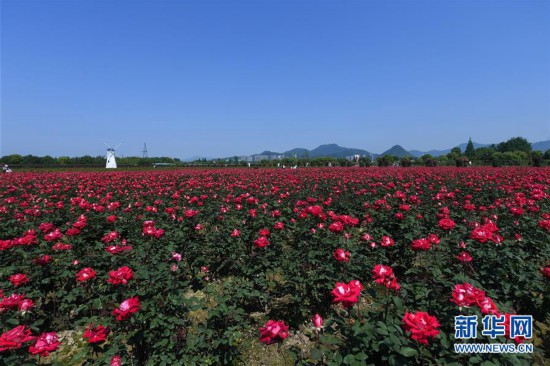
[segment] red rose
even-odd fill
[[[466,263],[472,261],[473,258],[467,253],[467,252],[463,251],[458,255],[456,256],[461,262]]]
[[[543,229],[547,231],[550,231],[550,220],[548,219],[544,220],[539,221],[538,226]]]
[[[113,310],[112,315],[116,316],[116,321],[121,321],[129,318],[132,314],[137,312],[141,308],[140,303],[138,297],[133,297],[123,301],[117,309]]]
[[[338,222],[333,222],[333,223],[329,225],[329,230],[334,233],[342,232],[344,230],[344,226],[341,222],[337,221]]]
[[[69,228],[65,233],[66,236],[76,236],[80,234],[81,232],[81,230],[76,228]]]
[[[380,245],[386,247],[390,246],[394,246],[394,244],[395,244],[393,239],[387,236],[383,236],[381,240],[381,241]]]
[[[25,299],[21,301],[18,306],[18,310],[24,313],[31,310],[34,306],[34,304],[32,300],[28,299]]]
[[[53,230],[55,231],[50,232],[44,236],[44,239],[47,241],[54,241],[60,239],[62,236],[62,234],[60,230],[58,229]]]
[[[107,327],[107,328],[102,325],[96,326],[98,327],[93,327],[93,324],[90,324],[86,330],[83,335],[83,338],[87,338],[89,343],[99,343],[105,341],[110,332],[110,328]]]
[[[485,297],[485,292],[467,283],[463,283],[462,285],[456,284],[452,294],[451,302],[453,302],[460,307],[467,307],[478,303],[478,301],[482,301]]]
[[[471,231],[470,238],[477,241],[481,243],[484,243],[492,238],[493,234],[490,230],[484,226],[480,226],[482,227],[475,228],[472,232]]]
[[[391,267],[382,265],[378,263],[372,271],[375,282],[379,284],[382,284],[388,288],[397,291],[400,289],[400,285],[398,284],[395,276]]]
[[[109,223],[113,223],[117,220],[117,216],[115,215],[109,215],[106,219],[107,222]]]
[[[122,362],[121,356],[117,355],[114,355],[110,361],[109,366],[121,366]]]
[[[351,280],[348,284],[352,290],[357,291],[357,293],[360,293],[364,288],[364,287],[359,280]]]
[[[132,246],[126,245],[112,245],[114,246],[109,246],[105,248],[105,252],[106,251],[112,254],[118,254],[125,251],[130,251],[134,248]]]
[[[11,240],[0,240],[0,250],[5,250],[9,249],[15,245],[15,241]]]
[[[44,357],[48,356],[50,352],[56,351],[61,343],[58,341],[58,337],[57,333],[53,332],[43,333],[36,337],[35,343],[29,347],[29,352],[35,355],[37,354]]]
[[[350,258],[350,252],[340,248],[337,248],[334,253],[333,251],[333,256],[337,261],[348,262],[349,262]]]
[[[91,268],[89,267],[85,267],[87,268],[84,268],[76,274],[76,277],[77,281],[82,282],[92,279],[96,276],[96,272]]]
[[[259,329],[261,334],[260,337],[260,341],[268,345],[273,343],[277,341],[277,338],[284,339],[288,337],[288,331],[289,327],[283,321],[279,321],[269,320],[264,326]]]
[[[393,276],[393,271],[391,267],[380,264],[377,264],[372,271],[375,282],[381,284],[384,282],[385,278]]]
[[[366,233],[365,233],[361,236],[361,240],[364,241],[372,241],[372,236],[370,234]]]
[[[11,309],[16,309],[20,308],[21,305],[26,299],[25,295],[13,294],[8,297],[4,297],[0,299],[0,313],[6,310]]]
[[[550,266],[547,266],[543,268],[542,267],[541,271],[544,276],[548,278],[550,278]]]
[[[187,218],[191,218],[200,213],[199,211],[191,209],[189,209],[184,212],[184,216]]]
[[[428,337],[434,338],[440,332],[436,329],[441,325],[434,316],[431,316],[425,312],[417,311],[419,312],[413,313],[406,312],[402,320],[405,331],[411,332],[411,338],[423,344],[428,345]]]
[[[454,221],[449,218],[443,218],[438,222],[438,226],[442,229],[445,230],[449,230],[453,229],[456,225]]]
[[[353,281],[348,284],[342,283],[336,283],[335,288],[330,292],[333,297],[333,303],[342,303],[343,307],[350,308],[359,301],[358,297],[359,297],[362,286],[360,287],[356,285]]]
[[[26,274],[24,274],[19,273],[17,274],[11,275],[9,279],[15,287],[17,287],[25,283],[29,282],[29,279]]]
[[[265,247],[270,244],[270,243],[266,237],[262,236],[254,241],[254,245],[257,247]]]
[[[157,239],[158,239],[163,236],[164,236],[165,232],[165,230],[163,229],[155,229],[153,236]],[[198,224],[197,227],[200,227],[200,224]],[[200,229],[200,228],[198,229],[199,231]],[[194,228],[196,229],[198,228]]]
[[[413,240],[412,245],[412,249],[415,250],[428,250],[431,248],[431,244],[427,239],[423,238],[421,239]]]
[[[71,250],[72,248],[71,244],[64,244],[60,242],[58,242],[52,246],[52,250],[60,251]]]
[[[441,244],[440,243],[440,241],[437,235],[433,234],[429,234],[426,238],[426,240],[432,244],[437,245]]]
[[[481,313],[486,315],[489,314],[493,315],[497,315],[499,314],[499,310],[498,309],[494,303],[490,298],[485,296],[484,298],[480,299],[477,300],[477,304],[481,311]]]
[[[102,242],[106,244],[111,242],[115,240],[120,237],[120,234],[116,231],[112,231],[102,237],[101,240]]]
[[[312,321],[316,329],[317,328],[319,331],[323,326],[323,319],[319,314],[315,314],[312,319]]]
[[[41,223],[38,227],[38,228],[42,233],[46,233],[45,234],[55,230],[55,226],[51,223]]]
[[[22,348],[22,344],[30,341],[35,338],[31,333],[30,329],[28,329],[23,325],[14,328],[0,335],[0,353],[6,350]]]
[[[133,272],[129,267],[125,266],[123,266],[114,271],[110,271],[109,274],[109,279],[106,281],[115,285],[123,284],[125,285],[127,284],[129,280],[133,278]]]

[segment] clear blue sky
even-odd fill
[[[505,1],[436,0],[432,1],[298,0],[203,0],[97,1],[75,0],[1,0],[1,154],[72,156],[105,154],[101,141],[113,145],[121,143],[120,154],[140,156],[145,142],[150,156],[180,157],[201,156],[215,157],[254,154],[264,150],[283,151],[296,147],[313,148],[326,142],[380,153],[395,144],[421,150],[449,148],[471,139],[486,144],[521,136],[532,142],[550,139],[550,2],[525,0]]]

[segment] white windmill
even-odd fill
[[[121,145],[119,144],[114,148],[111,147],[105,143],[102,143],[107,147],[106,160],[106,168],[109,169],[116,169],[117,167],[115,157],[117,157],[116,153],[116,149]]]

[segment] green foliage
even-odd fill
[[[470,137],[469,139],[465,150],[465,155],[470,159],[474,158],[476,154],[476,149],[475,149],[472,141]]]
[[[530,153],[532,149],[531,145],[525,138],[519,137],[515,137],[503,142],[499,143],[496,148],[500,153],[521,151],[526,153]]]

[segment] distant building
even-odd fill
[[[262,160],[268,160],[269,156],[267,155],[255,155],[254,157],[254,161],[258,162]]]

